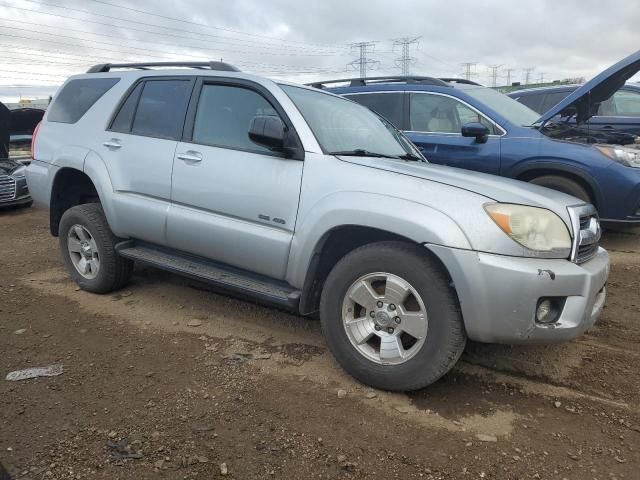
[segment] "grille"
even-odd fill
[[[594,210],[584,210],[577,213],[578,217],[578,221],[579,231],[575,238],[576,245],[574,257],[576,263],[583,263],[594,257],[598,251],[601,232],[599,221],[597,214]]]
[[[16,190],[16,183],[14,179],[6,175],[0,175],[0,202],[3,202],[12,200],[15,198]]]

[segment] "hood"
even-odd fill
[[[570,222],[566,206],[585,204],[581,200],[557,191],[520,181],[483,173],[428,163],[399,161],[393,159],[366,157],[338,157],[343,161],[394,172],[447,185],[474,193],[485,197],[490,201],[519,204],[546,208],[555,212],[566,222]]]
[[[640,70],[640,51],[637,51],[602,72],[571,93],[539,118],[536,123],[542,125],[555,116],[560,115],[565,117],[575,115],[578,124],[586,122],[597,110],[598,105],[609,98],[632,77]]]
[[[11,175],[14,171],[23,166],[22,164],[15,161],[6,159],[2,159],[0,162],[0,175]]]

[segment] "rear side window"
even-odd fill
[[[561,91],[559,92],[552,92],[546,94],[539,113],[544,113],[560,102],[562,100],[571,92],[567,91]]]
[[[543,94],[531,94],[529,95],[525,95],[517,99],[517,101],[523,104],[533,110],[541,114],[545,112],[542,109]]]
[[[397,128],[402,130],[403,120],[403,93],[375,93],[345,95],[345,97],[367,107],[385,118]]]
[[[134,134],[161,138],[178,139],[181,135],[188,102],[193,82],[189,79],[183,80],[152,80],[145,82],[137,107],[130,133]]]
[[[67,83],[58,94],[56,99],[51,106],[47,115],[47,120],[51,122],[64,123],[76,123],[95,103],[100,98],[120,80],[117,78],[87,78],[71,80]]]
[[[136,107],[138,103],[138,99],[144,83],[139,83],[131,92],[126,100],[122,105],[111,126],[111,130],[119,132],[129,133],[131,131],[131,127]]]

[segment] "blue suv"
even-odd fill
[[[571,93],[541,116],[526,106],[496,91],[465,80],[408,77],[355,79],[318,82],[311,85],[346,97],[372,109],[403,131],[417,146],[430,162],[515,178],[558,190],[595,204],[604,223],[640,224],[640,145],[633,143],[636,137],[625,133],[592,131],[587,123],[601,102],[606,100],[640,69],[640,50],[614,65]]]

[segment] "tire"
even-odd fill
[[[587,203],[594,203],[588,192],[580,184],[573,180],[561,176],[553,175],[545,175],[530,180],[529,183],[530,183],[542,186],[574,196]]]
[[[381,242],[363,246],[349,253],[338,262],[330,273],[323,288],[320,305],[320,317],[322,329],[329,348],[340,364],[346,371],[361,382],[376,388],[393,391],[410,391],[425,387],[436,381],[451,369],[463,352],[466,342],[466,335],[456,294],[440,264],[419,246],[401,242]],[[392,313],[402,311],[418,317],[421,309],[414,312],[405,312],[409,307],[408,303],[398,306],[391,304],[393,291],[402,280],[412,289],[408,301],[416,305],[422,302],[427,320],[426,335],[415,337],[401,331],[412,323],[408,321],[396,325],[392,323],[400,317],[391,320],[378,312]],[[384,297],[384,307],[377,310],[374,318],[364,310],[361,305],[368,302],[368,295],[360,305],[352,300],[363,283],[382,289],[380,281],[375,279],[381,274],[385,276]],[[383,349],[379,348],[378,359],[375,352],[376,345],[391,342],[393,352],[393,333],[404,347],[398,350],[409,358],[381,359]],[[351,315],[358,318],[352,322],[367,326],[353,329],[345,325],[345,317],[351,322]],[[377,323],[377,329],[366,343],[358,347],[354,341],[367,337]],[[396,329],[389,335],[385,331],[389,322]],[[374,302],[377,309],[382,299]]]
[[[122,240],[112,234],[100,203],[91,203],[76,206],[71,208],[64,213],[60,221],[59,234],[60,246],[65,265],[71,276],[81,289],[95,293],[109,293],[122,287],[130,280],[133,269],[133,262],[118,255],[115,250],[115,245]],[[91,263],[95,267],[88,267],[83,275],[76,266],[84,255],[85,263]],[[70,250],[77,250],[78,241],[81,245],[89,244],[90,250],[74,252]]]

